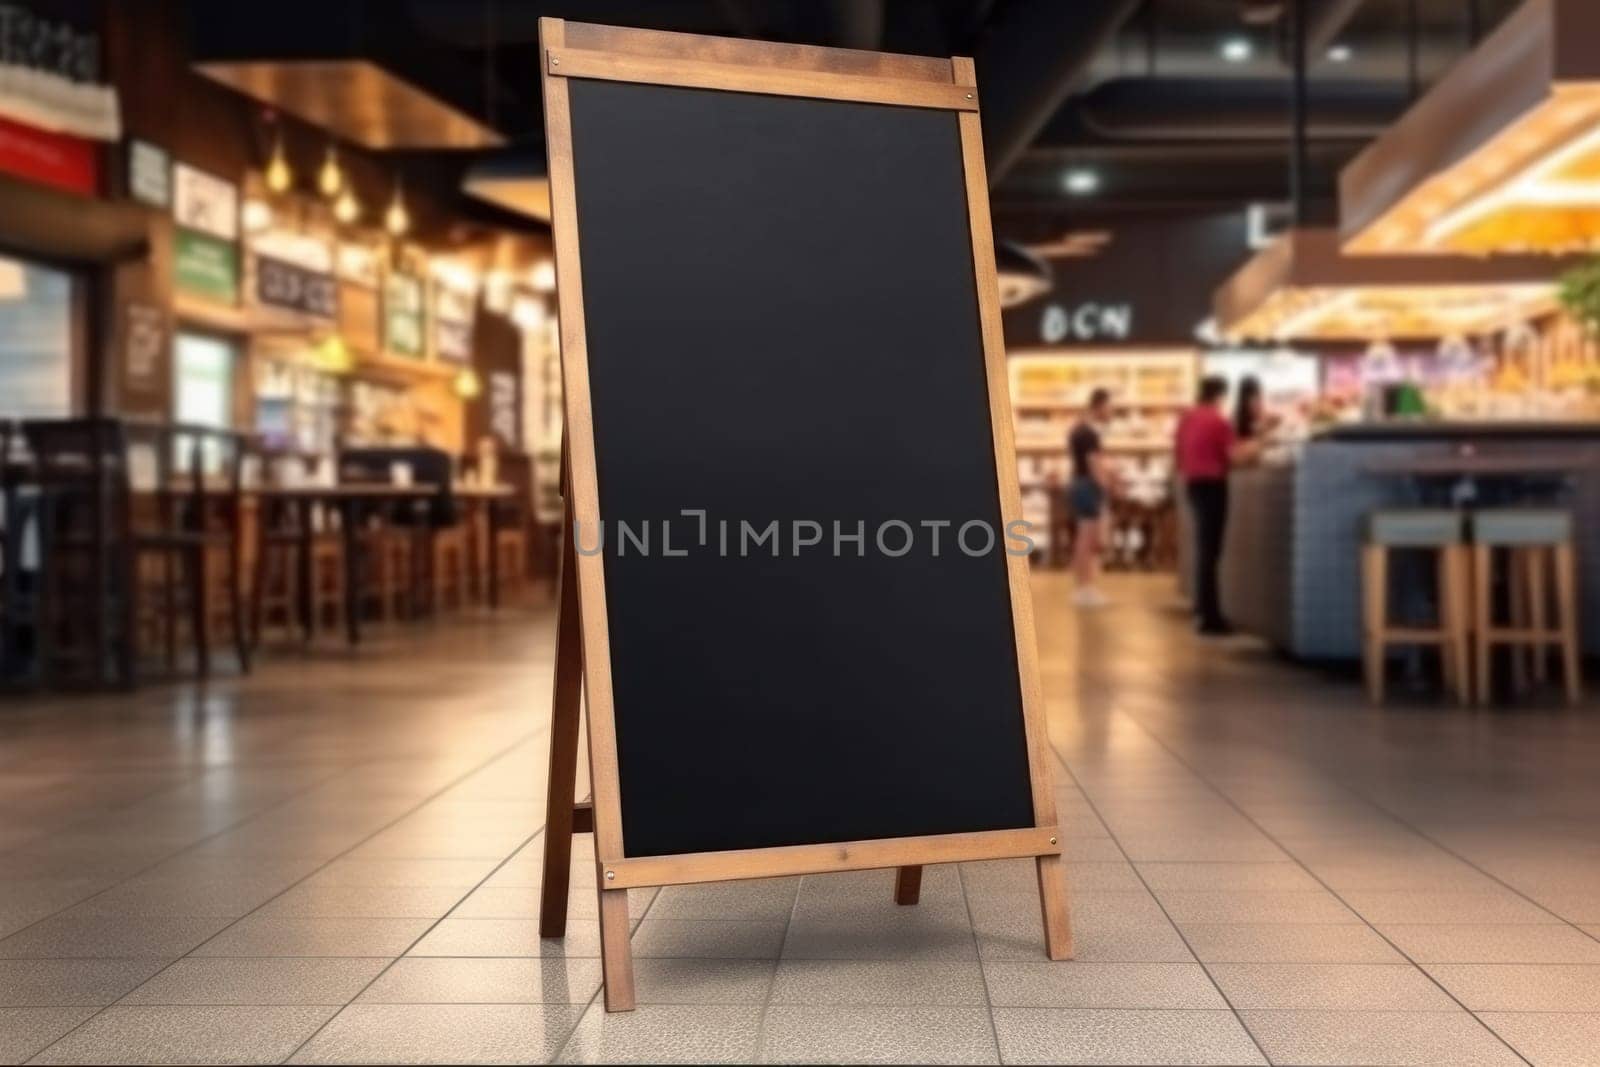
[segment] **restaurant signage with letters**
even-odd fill
[[[151,143],[135,139],[128,142],[128,191],[131,198],[164,210],[172,205],[172,163],[170,155],[167,151]]]
[[[455,362],[465,362],[471,359],[473,318],[475,311],[475,298],[473,294],[437,282],[434,287],[434,328],[436,352],[439,358]]]
[[[179,226],[230,242],[237,241],[239,224],[239,200],[237,187],[234,183],[180,162],[173,167],[173,218]]]
[[[1048,344],[1067,342],[1120,341],[1128,340],[1133,332],[1133,306],[1126,303],[1101,303],[1090,301],[1071,307],[1051,303],[1045,308],[1041,319],[1040,332],[1042,339]]]
[[[179,227],[175,233],[175,284],[182,291],[222,303],[237,303],[239,294],[239,263],[237,246],[208,234]]]
[[[98,149],[93,143],[84,139],[23,124],[0,115],[0,171],[34,182],[86,196],[94,196],[98,190]]]
[[[238,191],[233,183],[179,162],[173,166],[172,210],[176,225],[175,246],[175,281],[180,290],[212,300],[236,304],[239,296]]]
[[[421,279],[395,271],[384,280],[384,346],[395,354],[413,358],[422,357],[424,350],[424,315],[423,284]]]
[[[315,317],[332,320],[339,316],[339,285],[334,275],[316,272],[295,264],[258,254],[255,258],[255,299],[262,305],[282,308]]]
[[[123,346],[124,387],[129,394],[164,396],[168,386],[166,354],[169,334],[169,326],[167,312],[161,306],[137,301],[128,303],[125,308]]]
[[[517,375],[508,371],[493,371],[488,375],[489,421],[491,432],[503,443],[512,448],[519,447],[520,401]]]
[[[100,40],[97,34],[81,30],[66,21],[45,17],[18,3],[0,2],[0,116],[39,130],[80,139],[112,141],[121,136],[120,110],[115,90],[102,82],[100,66]]]

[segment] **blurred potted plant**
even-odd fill
[[[1591,338],[1600,339],[1600,256],[1594,256],[1562,275],[1559,280],[1558,297],[1564,308]],[[1600,365],[1586,359],[1577,374],[1581,381],[1583,390],[1591,400],[1600,396]]]
[[[1596,256],[1566,272],[1559,280],[1559,299],[1566,310],[1591,333],[1600,334],[1600,256]]]

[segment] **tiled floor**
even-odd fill
[[[1600,726],[1594,708],[1466,711],[1425,701],[1374,712],[1349,680],[1287,665],[1244,642],[1198,643],[1170,607],[1166,581],[1125,580],[1112,587],[1121,605],[1081,618],[1067,611],[1064,583],[1037,581],[1042,657],[1072,884],[1078,960],[1046,963],[1029,864],[1004,862],[929,869],[919,908],[895,907],[887,871],[634,893],[639,1011],[603,1013],[591,869],[579,862],[568,938],[556,943],[536,936],[551,627],[546,613],[383,637],[354,659],[335,651],[274,660],[250,680],[191,690],[0,704],[0,1062],[877,1061],[1161,1063],[1585,1064],[1600,1060]]]

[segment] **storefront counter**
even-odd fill
[[[1406,423],[1347,426],[1305,444],[1296,463],[1240,469],[1231,478],[1229,520],[1220,575],[1224,610],[1239,629],[1259,636],[1289,655],[1306,660],[1356,660],[1361,654],[1360,550],[1367,514],[1378,508],[1434,506],[1476,488],[1479,502],[1487,502],[1497,492],[1513,492],[1532,504],[1570,508],[1576,516],[1584,618],[1592,624],[1582,628],[1587,653],[1600,653],[1600,573],[1600,426],[1575,424],[1451,424]],[[1431,471],[1467,451],[1496,470],[1466,485],[1460,477]]]

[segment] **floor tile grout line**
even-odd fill
[[[161,796],[199,783],[217,771],[234,768],[235,764],[230,762],[203,764],[186,778],[154,789],[123,804],[118,804],[106,810],[74,818],[58,827],[41,831],[38,836],[0,850],[0,859],[4,859],[29,847],[41,839],[68,831],[75,827],[102,817],[111,812],[123,811]],[[200,709],[204,715],[207,685],[203,680],[172,685],[183,702],[179,707],[183,710]],[[44,715],[68,714],[73,705],[86,706],[93,702],[64,698],[52,699],[38,713]],[[93,698],[113,698],[118,694],[110,693],[89,694]],[[229,680],[235,686],[246,680],[241,674]],[[70,731],[60,727],[59,736],[66,737]]]
[[[1556,919],[1558,924],[1571,927],[1590,940],[1600,941],[1600,936],[1591,933],[1580,924],[1563,916],[1443,842],[1375,800],[1358,791],[1353,786],[1311,764],[1307,764],[1318,774],[1337,784],[1363,803],[1444,853],[1456,859],[1526,902]],[[1505,925],[1535,925],[1513,923]],[[1244,814],[1255,824],[1254,818]],[[1140,727],[1149,732],[1141,722]],[[1280,844],[1286,853],[1292,854]],[[1237,810],[1244,810],[1233,804]]]
[[[1586,937],[1600,941],[1600,936],[1592,934],[1579,923],[1566,918],[1462,853],[1446,844],[1364,792],[1345,778],[1295,754],[1253,736],[1248,743],[1276,757],[1294,761],[1341,790],[1356,802],[1374,811],[1554,918],[1560,923],[1576,928]],[[1158,733],[1122,705],[1114,710],[1125,715],[1200,781],[1259,829],[1265,830],[1253,816],[1230,796],[1207,778],[1195,767],[1177,755]],[[1367,707],[1360,710],[1368,721],[1382,721],[1382,709]],[[1274,843],[1287,854],[1291,854],[1288,849],[1274,839]],[[1294,862],[1305,866],[1296,856]]]
[[[1433,975],[1368,920],[1338,892],[1281,842],[1221,788],[1214,783],[1174,749],[1165,739],[1136,716],[1120,707],[1114,707],[1111,712],[1126,718],[1181,767],[1253,826],[1262,836],[1296,863],[1303,870],[1405,960],[1511,1052],[1526,1063],[1530,1062],[1508,1040],[1493,1029]],[[1307,764],[1313,774],[1322,775],[1320,769]]]
[[[283,1062],[289,1060],[313,1040],[336,1018],[393,967],[399,960],[407,958],[407,954],[413,949],[469,898],[485,886],[487,882],[521,852],[536,840],[542,838],[548,828],[548,812],[546,812],[546,821],[519,845],[513,849],[477,882],[467,889],[456,902],[434,921],[383,968],[337,1011],[290,1052]],[[548,733],[548,727],[523,736],[520,740],[485,763],[469,772],[460,779],[446,786],[441,792],[445,792],[471,777],[527,743],[541,733]],[[438,794],[423,802],[419,808],[437,798]],[[402,819],[418,809],[401,816]],[[543,870],[541,865],[541,883],[543,878]],[[563,1047],[567,1039],[563,1038]],[[362,842],[353,847],[360,847]]]
[[[155,799],[169,792],[174,792],[199,783],[216,771],[228,768],[231,764],[205,765],[197,772],[178,782],[168,784],[141,795],[127,802],[99,812],[72,819],[59,827],[39,831],[38,835],[0,851],[0,860],[9,858],[50,837],[71,832],[73,828],[93,821],[113,812],[121,812]]]
[[[148,866],[134,871],[109,885],[1,937],[1,941],[65,911],[94,899],[135,879],[165,863],[299,799],[330,781],[363,765],[367,760],[340,765],[294,792],[277,801],[266,805],[217,830],[180,847]],[[130,801],[72,821],[59,828],[42,832],[40,836],[0,852],[0,859],[15,856],[44,838],[70,832],[72,828],[87,824],[116,813],[124,812],[169,793],[198,785],[214,774],[232,769],[237,765],[231,762],[203,765],[202,769],[181,781],[154,790]],[[201,702],[198,694],[190,693],[190,703]]]
[[[236,925],[245,918],[255,914],[268,904],[301,885],[307,880],[407,817],[463,782],[512,753],[546,730],[542,729],[522,735],[513,743],[497,752],[474,768],[470,769],[421,800],[343,851],[333,856],[276,894],[244,914],[232,919],[222,927],[180,956],[170,959],[157,971],[133,989],[139,988],[169,970],[181,960],[191,958],[194,951]],[[121,999],[100,1007],[92,1014],[34,1055],[34,1060],[89,1024],[110,1008],[116,1006],[128,993]],[[331,776],[335,778],[353,771],[374,761],[366,760],[347,767]],[[191,847],[197,847],[202,841]]]
[[[466,888],[457,900],[441,915],[433,918],[431,923],[398,954],[388,958],[389,962],[339,1007],[337,1011],[297,1045],[282,1062],[289,1060],[313,1040],[336,1018],[347,1008],[354,1004],[362,995],[376,983],[447,918],[467,899],[476,892],[519,853],[534,841],[541,838],[546,827],[541,826],[502,859],[476,883]],[[468,774],[476,774],[482,767]]]
[[[784,921],[784,929],[780,940],[771,978],[758,1016],[755,1046],[753,1050],[753,1062],[766,1063],[766,1051],[767,1023],[776,990],[776,980],[784,959],[788,941],[807,876],[803,875],[796,879],[794,897]]]
[[[359,762],[337,770],[276,802],[246,816],[166,855],[147,866],[134,871],[105,887],[11,932],[0,938],[0,944],[40,924],[90,902],[137,879],[161,866],[209,843],[279,809],[303,799],[306,794],[363,765]],[[210,771],[196,777],[186,784],[194,784],[204,779]]]
[[[965,881],[964,868],[958,861],[955,865],[958,884],[960,888],[972,938],[981,983],[983,987],[986,1011],[997,1064],[1005,1063],[998,1036],[998,1025],[980,940],[978,934]]]
[[[1099,807],[1086,791],[1062,753],[1051,742],[1051,747],[1072,782],[1096,817],[1106,829],[1112,841],[1144,888],[1145,892],[1156,905],[1191,957],[1200,968],[1239,1026],[1260,1054],[1263,1062],[1270,1064],[1274,1061],[1218,981],[1207,963],[1201,959],[1181,927],[1172,917],[1165,904],[1153,890],[1144,875],[1133,862],[1123,845],[1101,815]]]
[[[550,1063],[558,1063],[571,1043],[583,1021],[599,1002],[604,1012],[603,998],[605,990],[605,979],[602,962],[602,978],[599,986],[587,1001],[549,1060]],[[640,926],[658,901],[661,887],[657,887],[657,892],[646,905],[638,920]],[[636,929],[630,917],[629,939],[631,952],[631,943]],[[541,887],[544,879],[544,872],[541,858]],[[548,830],[548,822],[540,831]],[[598,894],[598,884],[593,890]]]

